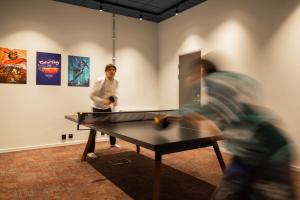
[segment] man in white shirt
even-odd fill
[[[90,97],[93,102],[93,109],[92,107],[93,112],[112,112],[117,104],[118,100],[117,94],[118,86],[118,81],[114,78],[117,70],[116,66],[112,64],[108,64],[105,68],[105,78],[99,78],[95,83],[93,87],[91,92]],[[116,138],[112,136],[110,136],[110,141],[111,147],[120,147],[116,142]],[[94,138],[90,147],[89,152],[94,152],[95,146],[95,138]],[[90,135],[91,135],[92,131],[94,136],[95,134],[95,130],[91,130]]]

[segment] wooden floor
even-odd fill
[[[79,161],[85,145],[76,145],[42,149],[0,154],[0,199],[73,199],[110,199],[108,200],[144,199],[152,193],[151,182],[152,174],[150,169],[152,165],[153,152],[145,149],[141,147],[141,156],[132,154],[136,147],[128,143],[118,141],[122,148],[111,148],[107,142],[96,143],[96,152],[98,152],[98,158],[84,162]],[[182,199],[182,196],[187,195],[185,199],[209,199],[209,196],[222,177],[222,173],[213,150],[208,148],[201,149],[166,155],[163,159],[165,177],[166,181],[162,181],[162,193],[166,199],[174,199],[174,196]],[[115,155],[128,156],[133,160],[141,163],[135,168],[123,166],[122,170],[110,168],[109,164],[119,158]],[[300,173],[293,172],[293,176],[295,180],[298,196],[300,189]],[[224,158],[227,163],[230,159],[230,155],[223,154]],[[107,162],[101,161],[101,157],[106,158]],[[188,194],[185,188],[189,189]],[[140,181],[145,179],[144,183]]]

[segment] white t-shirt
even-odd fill
[[[118,88],[118,82],[116,79],[110,80],[106,78],[103,79],[98,79],[95,83],[92,89],[92,91],[90,95],[90,97],[93,102],[93,107],[100,109],[107,109],[111,107],[111,106],[105,106],[103,103],[104,99],[106,99],[111,96],[114,96],[115,98],[115,102],[111,105],[116,107],[118,100],[117,92]]]

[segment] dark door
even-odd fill
[[[179,56],[179,108],[186,104],[199,103],[200,105],[201,92],[200,81],[198,87],[188,87],[185,82],[185,81],[187,77],[191,72],[191,63],[195,60],[201,57],[201,52],[199,51],[200,52],[195,52]]]

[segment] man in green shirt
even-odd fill
[[[225,173],[223,178],[213,195],[212,200],[255,200],[262,199],[291,200],[295,198],[289,167],[291,152],[289,141],[285,137],[282,132],[271,120],[258,106],[252,104],[250,96],[255,94],[255,89],[257,85],[256,81],[249,77],[238,73],[222,71],[221,72],[212,60],[204,59],[199,59],[193,63],[195,70],[188,79],[191,85],[194,83],[199,83],[199,79],[203,78],[206,86],[209,99],[205,105],[191,105],[187,106],[180,111],[192,124],[201,126],[205,122],[210,122],[212,130],[218,129],[222,131],[228,149],[233,154],[233,158]]]

